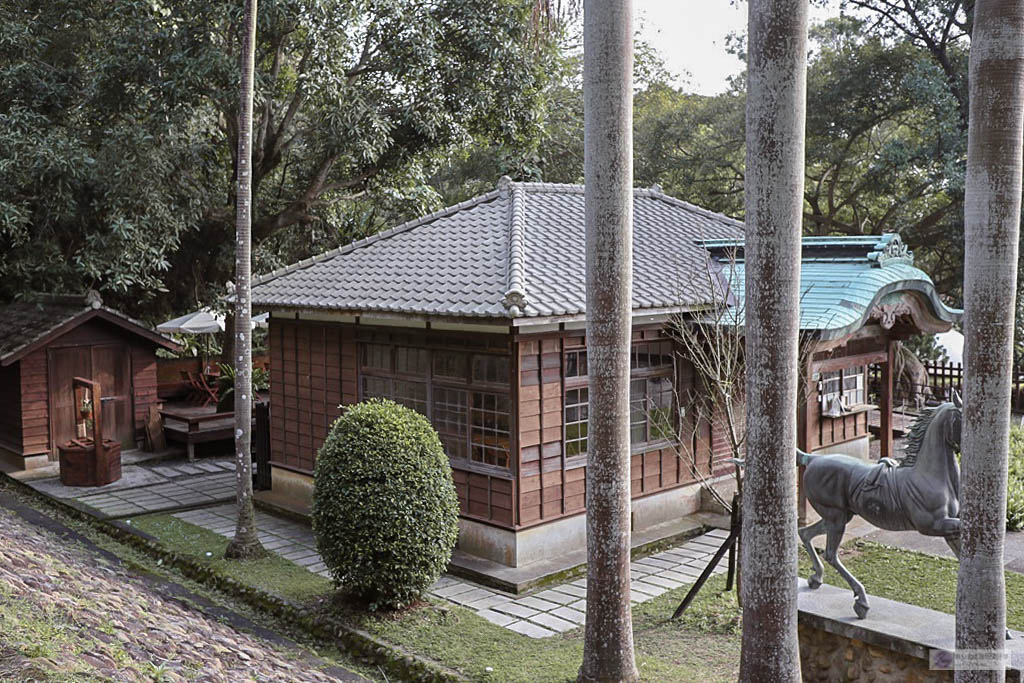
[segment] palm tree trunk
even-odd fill
[[[241,54],[241,93],[240,97],[236,218],[236,276],[234,329],[235,367],[234,407],[237,486],[237,519],[235,535],[226,550],[226,558],[250,558],[266,554],[256,534],[251,467],[252,373],[251,274],[251,147],[257,0],[245,0],[245,20]]]
[[[587,0],[584,6],[585,183],[587,272],[587,335],[589,378],[589,416],[588,465],[586,477],[588,570],[584,655],[579,677],[580,681],[634,681],[639,679],[634,658],[630,598],[630,470],[629,389],[632,298],[632,105],[633,37],[631,0]]]
[[[747,454],[742,506],[742,547],[741,561],[743,618],[740,681],[800,681],[796,599],[797,564],[796,487],[796,398],[802,198],[803,194],[807,0],[750,0],[749,8],[745,202],[746,206],[746,396]]]
[[[957,597],[956,648],[1002,652],[1005,632],[1005,590],[1003,561],[1017,259],[1021,202],[1024,122],[1024,0],[978,0],[975,6],[969,70],[970,106],[965,204],[965,249],[964,282],[966,364],[962,450],[964,454],[961,488],[961,552]],[[1003,681],[1006,673],[1001,669],[985,671],[956,671],[956,681]]]

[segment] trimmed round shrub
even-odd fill
[[[390,401],[373,399],[350,407],[334,422],[315,462],[312,519],[318,549],[337,586],[368,602],[370,609],[403,607],[417,599],[440,575],[448,563],[458,535],[458,503],[449,463],[435,430],[423,415]]]

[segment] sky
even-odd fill
[[[732,0],[634,0],[636,23],[642,39],[648,42],[661,54],[669,70],[680,77],[676,84],[691,92],[710,95],[722,92],[727,88],[727,77],[742,71],[742,62],[726,52],[726,37],[732,32],[745,33],[747,18],[747,2]],[[820,20],[839,13],[834,3],[825,9],[811,8],[811,21]]]

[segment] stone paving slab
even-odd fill
[[[547,588],[526,597],[508,594],[445,574],[430,589],[430,595],[467,607],[492,623],[533,638],[544,638],[578,628],[585,622],[586,598],[586,579],[582,578]],[[632,598],[634,603],[645,602],[667,591],[694,582],[723,540],[721,534],[712,532],[681,546],[633,562]],[[264,547],[323,576],[330,576],[315,548],[315,539],[307,524],[256,510],[256,527]],[[228,537],[234,534],[235,508],[233,503],[175,513],[175,517]],[[719,565],[715,573],[725,571],[724,563]]]
[[[235,478],[233,461],[230,457],[205,460],[194,464],[161,462],[155,465],[141,464],[123,464],[121,480],[102,487],[69,487],[62,485],[57,477],[31,481],[29,485],[41,492],[56,498],[75,501],[91,508],[102,518],[122,517],[177,509],[232,500],[235,496]]]

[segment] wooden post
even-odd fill
[[[818,408],[818,398],[811,368],[812,364],[813,350],[807,354],[806,362],[799,367],[799,380],[801,384],[802,390],[798,391],[797,422],[797,447],[805,452],[810,452],[810,431],[812,427],[811,410]],[[803,483],[804,466],[800,465],[797,472],[798,526],[805,526],[807,519],[807,503]]]
[[[881,399],[880,414],[880,432],[879,437],[881,442],[880,458],[893,457],[893,389],[894,343],[890,338],[886,340],[886,360],[882,365],[880,395]]]

